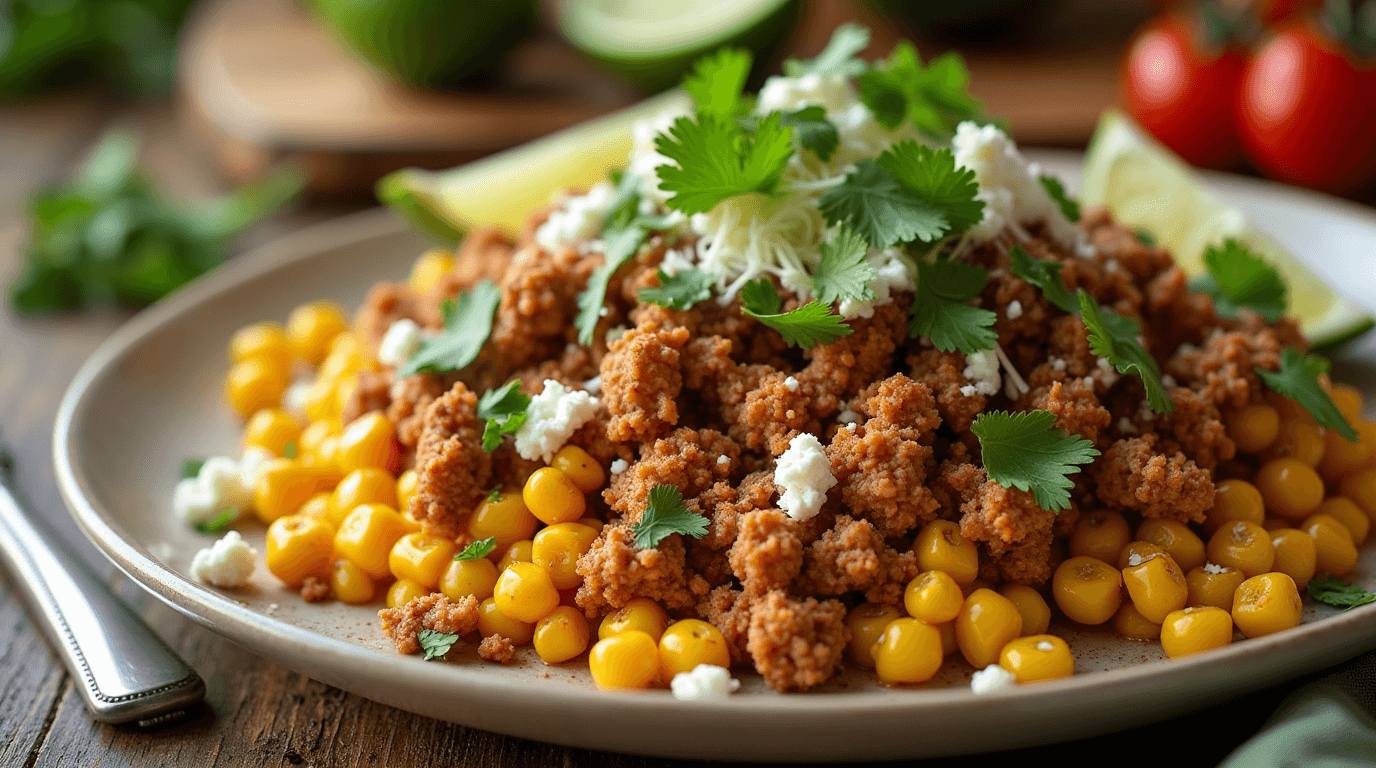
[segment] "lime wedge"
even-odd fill
[[[1086,155],[1080,197],[1083,204],[1105,204],[1122,224],[1148,231],[1159,244],[1172,252],[1181,268],[1192,277],[1204,271],[1202,260],[1205,249],[1230,237],[1237,238],[1279,270],[1289,286],[1290,313],[1298,319],[1304,334],[1316,348],[1332,346],[1357,336],[1372,328],[1374,319],[1333,292],[1282,247],[1248,227],[1242,212],[1215,197],[1195,177],[1188,166],[1114,109],[1103,114]]]

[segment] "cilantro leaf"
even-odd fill
[[[794,59],[785,60],[783,70],[788,77],[795,78],[810,74],[823,76],[838,75],[853,77],[865,71],[867,64],[855,57],[869,46],[870,38],[870,31],[861,25],[851,21],[836,28],[826,47],[813,60],[806,62]]]
[[[883,248],[916,240],[926,243],[940,238],[949,227],[948,219],[936,206],[918,198],[874,160],[858,161],[842,183],[826,191],[819,200],[819,207],[830,225],[845,223],[862,235],[872,247]]]
[[[283,457],[289,459],[296,459],[299,451],[297,441],[291,440],[284,445],[283,453]]]
[[[638,215],[642,194],[640,177],[622,172],[613,172],[611,176],[615,189],[601,228],[602,233],[622,229]]]
[[[1330,576],[1325,578],[1315,579],[1308,583],[1308,592],[1312,599],[1321,602],[1346,609],[1376,602],[1376,595],[1356,585],[1349,585],[1337,578]]]
[[[694,100],[698,112],[723,117],[733,117],[746,110],[741,96],[752,64],[752,55],[748,50],[736,48],[722,48],[699,59],[682,81],[682,87]]]
[[[1078,201],[1068,196],[1063,185],[1059,179],[1050,175],[1040,175],[1038,179],[1048,194],[1057,204],[1065,218],[1071,222],[1079,222],[1081,215],[1081,210]]]
[[[639,223],[633,223],[623,229],[607,235],[604,240],[605,244],[604,262],[591,273],[586,288],[576,297],[579,311],[575,319],[575,326],[579,331],[578,342],[584,346],[590,346],[594,339],[595,330],[603,308],[610,279],[620,268],[636,254],[648,234],[647,227]]]
[[[1319,356],[1307,355],[1293,347],[1287,347],[1282,351],[1280,371],[1273,372],[1258,368],[1256,371],[1270,389],[1293,400],[1308,410],[1320,425],[1335,430],[1350,442],[1358,442],[1358,434],[1319,382],[1318,377],[1329,370],[1329,361]]]
[[[848,228],[840,226],[830,241],[823,242],[820,247],[820,260],[813,274],[813,290],[818,301],[828,305],[839,300],[865,301],[875,299],[870,283],[877,275],[867,258],[868,245],[862,237]]]
[[[496,545],[496,541],[495,537],[488,537],[470,543],[452,558],[456,561],[475,560],[484,558],[491,554],[495,549]]]
[[[791,130],[783,125],[778,113],[764,117],[752,135],[735,122],[713,114],[699,114],[696,121],[688,118],[678,118],[666,134],[661,134],[655,138],[656,151],[678,164],[657,167],[661,190],[674,193],[667,203],[670,208],[686,213],[706,212],[722,200],[750,192],[769,194],[777,187],[785,166],[793,151]]]
[[[834,123],[827,119],[825,108],[818,106],[811,106],[789,113],[779,113],[782,125],[792,130],[800,145],[814,154],[824,162],[829,161],[839,146],[839,133]]]
[[[656,304],[673,309],[686,310],[711,297],[712,288],[715,284],[715,278],[710,272],[694,268],[686,268],[671,276],[661,270],[657,271],[659,286],[639,289],[638,297],[641,302]]]
[[[487,493],[486,498],[487,502],[497,502],[501,500],[503,496],[502,491],[500,487],[495,487]]]
[[[952,151],[945,148],[935,149],[907,140],[896,144],[880,155],[877,162],[906,189],[920,199],[942,211],[946,219],[946,235],[961,233],[982,220],[985,203],[977,198],[979,190],[974,171],[957,166]]]
[[[215,517],[195,522],[192,527],[196,532],[204,534],[217,534],[224,531],[239,518],[240,514],[237,509],[223,509],[216,513]]]
[[[468,291],[460,293],[457,300],[446,300],[441,307],[445,328],[438,336],[423,341],[418,351],[402,364],[397,375],[403,377],[417,373],[459,371],[476,360],[490,334],[502,291],[485,278]]]
[[[1056,415],[1044,409],[1017,413],[987,412],[980,415],[971,425],[971,431],[979,438],[984,466],[990,478],[1001,485],[1031,492],[1038,506],[1049,511],[1059,511],[1070,507],[1069,490],[1074,484],[1067,476],[1081,471],[1078,465],[1090,463],[1100,453],[1088,439],[1069,435],[1054,426]]]
[[[911,43],[904,41],[897,45],[886,60],[861,74],[857,81],[861,99],[882,125],[892,130],[906,120],[932,138],[945,139],[953,135],[957,125],[964,120],[982,120],[982,105],[968,93],[969,75],[962,58],[956,53],[946,53],[924,66]]]
[[[1189,282],[1191,290],[1210,294],[1214,299],[1218,314],[1224,317],[1235,317],[1243,306],[1256,312],[1269,322],[1275,322],[1283,316],[1287,308],[1287,286],[1277,270],[1237,240],[1229,238],[1221,246],[1209,246],[1202,257],[1208,272]]]
[[[979,295],[987,281],[987,272],[980,267],[963,262],[944,260],[933,263],[918,261],[918,282],[910,312],[909,332],[911,336],[928,336],[936,348],[943,351],[957,350],[968,353],[993,348],[998,338],[992,327],[998,316],[994,312],[964,303]]]
[[[182,479],[192,479],[198,476],[200,470],[206,460],[199,458],[187,458],[182,461],[180,469],[180,475]]]
[[[774,286],[765,277],[745,284],[740,293],[743,312],[780,333],[788,344],[810,349],[818,343],[829,343],[852,333],[852,329],[826,305],[814,300],[786,313],[778,313],[782,302]]]
[[[443,659],[460,638],[456,633],[445,633],[430,629],[421,629],[417,635],[417,639],[424,654],[423,658],[427,661],[438,659]]]
[[[482,437],[482,450],[489,453],[497,449],[501,442],[503,435],[515,433],[525,422],[527,417],[526,409],[532,399],[520,391],[521,384],[520,380],[513,380],[502,387],[488,391],[482,395],[477,404],[477,416],[486,420]]]
[[[708,526],[705,518],[688,510],[683,503],[681,493],[677,487],[661,484],[650,490],[648,497],[648,505],[638,521],[631,528],[637,548],[646,549],[655,548],[663,540],[673,534],[684,534],[698,539],[706,534]]]
[[[1174,404],[1161,381],[1161,373],[1158,363],[1137,341],[1141,327],[1136,320],[1118,314],[1111,309],[1103,308],[1082,288],[1077,293],[1082,319],[1088,332],[1088,340],[1092,351],[1107,360],[1121,374],[1136,373],[1141,379],[1149,406],[1157,413],[1168,413],[1174,410]]]
[[[1068,313],[1075,313],[1078,309],[1077,298],[1066,287],[1060,275],[1063,265],[1053,261],[1036,259],[1030,256],[1021,245],[1014,245],[1010,252],[1011,269],[1014,275],[1039,288],[1045,298],[1057,307]]]
[[[1133,235],[1139,242],[1148,247],[1155,247],[1158,241],[1152,233],[1144,229],[1139,228],[1133,230]]]
[[[858,76],[856,84],[859,90],[861,99],[880,125],[889,130],[893,130],[903,123],[908,113],[908,98],[902,82],[896,74],[883,70],[871,68]]]

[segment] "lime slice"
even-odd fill
[[[677,84],[693,62],[703,54],[726,44],[751,49],[757,62],[765,62],[780,48],[798,15],[801,0],[565,0],[558,5],[558,25],[570,43],[611,70],[620,73],[646,90],[655,91]]]
[[[1182,161],[1143,132],[1121,113],[1111,109],[1103,114],[1086,156],[1080,197],[1083,204],[1105,204],[1121,223],[1150,232],[1159,244],[1172,252],[1181,268],[1192,277],[1205,271],[1202,260],[1205,249],[1230,237],[1237,238],[1279,270],[1289,286],[1290,313],[1298,319],[1304,334],[1316,348],[1336,345],[1372,328],[1374,319],[1336,294],[1275,242],[1248,228],[1242,212],[1220,200],[1204,188]]]

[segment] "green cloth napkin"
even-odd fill
[[[1351,766],[1376,766],[1376,650],[1354,659],[1334,672],[1297,689],[1284,700],[1260,732],[1237,749],[1221,764],[1221,768],[1335,768]]]

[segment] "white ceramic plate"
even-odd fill
[[[82,369],[65,397],[55,428],[55,462],[63,495],[87,537],[132,578],[196,621],[287,667],[376,701],[469,726],[561,744],[666,756],[750,760],[822,760],[935,756],[1034,745],[1121,729],[1199,708],[1349,658],[1376,645],[1376,604],[1344,613],[1310,606],[1301,628],[1190,658],[1167,662],[1157,646],[1121,640],[1104,631],[1052,625],[1070,640],[1082,675],[975,697],[965,684],[971,670],[954,656],[936,681],[913,689],[887,689],[873,684],[868,673],[848,672],[816,694],[778,695],[747,674],[745,691],[721,703],[678,702],[665,691],[596,692],[582,662],[547,668],[528,652],[512,668],[482,663],[430,663],[396,654],[379,634],[374,608],[305,604],[261,570],[247,589],[232,592],[207,588],[185,576],[191,553],[209,541],[173,519],[169,500],[182,457],[237,453],[240,426],[221,400],[226,343],[233,330],[256,319],[283,318],[294,304],[320,297],[356,306],[374,280],[401,278],[424,242],[388,213],[377,210],[314,227],[246,255],[139,315],[104,344]],[[1239,177],[1209,176],[1219,191],[1358,300],[1376,298],[1371,256],[1376,253],[1376,213],[1326,197]],[[1371,342],[1344,369],[1359,372],[1370,398],[1376,348]],[[1354,579],[1376,590],[1376,547],[1367,550]],[[1038,156],[1073,181],[1079,157],[1063,154]],[[472,184],[490,184],[501,164],[477,166]],[[553,149],[547,145],[514,156],[523,162]],[[251,528],[244,533],[262,551],[262,530]],[[490,186],[475,186],[475,194],[501,194]]]

